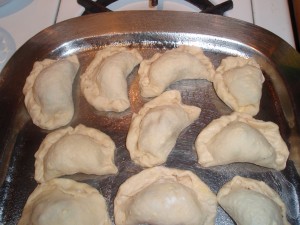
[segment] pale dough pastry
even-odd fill
[[[218,202],[221,206],[233,219],[238,225],[290,225],[286,217],[286,207],[278,194],[265,183],[262,181],[255,180],[250,178],[245,178],[237,176],[223,186],[219,191],[217,195]]]
[[[56,60],[46,59],[42,61],[35,62],[32,70],[30,74],[27,78],[23,90],[25,97],[25,105],[33,121],[33,123],[42,128],[50,130],[58,128],[67,124],[71,121],[74,113],[74,106],[72,94],[72,88],[73,82],[79,68],[79,62],[77,56],[73,55],[64,59]]]
[[[150,167],[164,163],[172,149],[175,145],[178,137],[182,131],[199,117],[201,110],[200,108],[193,106],[186,105],[181,102],[181,96],[179,91],[176,90],[166,91],[166,92],[146,103],[137,114],[133,114],[131,123],[127,137],[126,146],[130,153],[131,159],[138,164],[145,167]]]
[[[112,225],[107,210],[106,202],[102,195],[98,191],[98,190],[84,183],[80,183],[72,180],[60,178],[56,178],[48,182],[38,185],[29,197],[26,203],[21,217],[19,221],[18,225],[27,225],[31,224],[38,225],[86,225],[90,224],[97,225]]]
[[[115,144],[109,136],[96,129],[87,127],[83,125],[78,125],[75,129],[69,127],[55,131],[47,135],[41,144],[38,150],[35,154],[35,180],[38,182],[44,182],[56,177],[80,173],[100,175],[115,174],[118,170],[114,163],[114,158]]]
[[[143,60],[140,65],[139,71],[141,95],[144,97],[153,97],[157,96],[163,92],[171,83],[181,80],[186,79],[205,79],[212,82],[214,75],[215,71],[214,67],[209,58],[205,56],[201,48],[193,46],[181,46],[172,50],[168,50],[164,53],[156,53],[151,59]]]
[[[217,206],[216,196],[210,189],[200,178],[190,171],[185,170],[173,169],[160,166],[144,170],[138,174],[131,177],[124,182],[120,187],[114,202],[114,212],[116,225],[134,225],[145,224],[168,225],[214,225],[215,221]]]
[[[130,104],[128,96],[127,77],[134,68],[136,66],[142,61],[142,57],[136,49],[129,49],[125,47],[111,46],[98,51],[95,57],[84,73],[81,77],[81,89],[87,101],[98,111],[111,111],[120,112],[129,108]]]
[[[216,73],[213,82],[215,90],[220,99],[231,108],[235,111],[240,112],[247,113],[253,116],[257,114],[259,110],[262,93],[262,86],[265,79],[259,65],[253,58],[249,58],[235,57],[229,56],[221,61],[220,66],[216,69]]]
[[[281,170],[285,168],[289,152],[286,144],[279,133],[279,127],[274,123],[255,119],[248,114],[234,112],[230,115],[223,116],[214,120],[201,131],[196,140],[195,145],[197,151],[199,164],[205,167],[228,164],[236,162],[246,162],[277,170]]]

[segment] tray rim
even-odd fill
[[[92,14],[66,20],[53,25],[39,32],[18,49],[5,66],[0,74],[0,104],[3,105],[9,101],[13,101],[15,106],[22,103],[22,98],[20,94],[24,84],[24,79],[14,83],[15,89],[20,93],[15,93],[11,96],[3,97],[10,88],[9,85],[17,74],[24,71],[29,74],[33,65],[27,65],[22,71],[18,69],[18,65],[25,57],[32,62],[43,59],[47,55],[52,52],[59,51],[60,48],[68,48],[68,43],[73,42],[79,42],[87,38],[93,38],[98,36],[130,34],[157,33],[161,32],[167,34],[177,33],[204,35],[213,36],[225,41],[231,41],[238,44],[247,46],[258,52],[272,61],[280,73],[283,74],[290,93],[289,94],[294,112],[286,112],[290,115],[294,113],[295,116],[289,122],[290,127],[294,136],[299,134],[300,120],[300,104],[296,103],[297,96],[300,96],[300,90],[290,87],[295,79],[300,80],[300,54],[285,41],[271,32],[260,27],[247,22],[232,18],[216,15],[189,12],[161,11],[136,11],[122,11],[110,13]],[[0,133],[0,163],[1,167],[8,162],[3,158],[10,158],[3,149],[7,146],[9,141],[3,141],[7,139],[15,138],[16,133],[13,128],[13,121],[16,116],[16,112],[8,114],[0,113],[1,116],[8,117],[5,122],[7,131],[4,135]],[[289,75],[286,71],[286,67],[293,68],[293,73]],[[4,178],[0,179],[2,185],[3,179]]]
[[[300,55],[297,51],[281,38],[269,31],[256,25],[236,19],[217,15],[206,14],[191,12],[136,10],[138,11],[122,11],[110,13],[92,14],[66,20],[53,25],[41,31],[31,38],[22,46],[21,46],[11,58],[0,73],[0,104],[5,106],[4,102],[12,101],[16,104],[22,104],[22,98],[20,94],[24,84],[24,79],[14,85],[16,90],[20,91],[10,96],[4,96],[10,88],[9,85],[18,73],[26,71],[29,74],[33,65],[28,65],[22,70],[18,70],[18,65],[25,57],[33,62],[42,59],[51,52],[59,51],[60,48],[68,48],[68,43],[73,42],[79,42],[87,38],[93,38],[98,36],[130,34],[131,35],[147,33],[163,33],[171,35],[175,33],[195,34],[213,36],[222,40],[235,42],[241,45],[245,45],[272,61],[277,70],[284,75],[285,82],[288,88],[289,94],[294,112],[287,112],[287,114],[294,114],[289,124],[293,134],[299,135],[300,119],[300,105],[297,101],[300,97],[300,92],[299,88],[291,87],[295,79],[300,81]],[[6,123],[7,134],[12,133],[14,129],[11,129],[13,119],[17,116],[16,113],[8,115],[0,112],[0,116],[8,116]],[[1,153],[0,162],[1,166],[4,162],[2,149],[7,145],[3,140],[10,135],[3,136],[0,132],[0,147]],[[293,69],[292,74],[286,71],[287,67]],[[236,30],[236,32],[227,32],[231,30]],[[250,35],[252,33],[256,35]]]
[[[92,38],[96,36],[110,35],[133,34],[162,32],[163,33],[176,33],[199,34],[205,36],[213,36],[220,40],[229,41],[252,48],[255,51],[271,60],[279,71],[287,77],[286,67],[292,67],[300,77],[300,53],[298,52],[284,40],[272,32],[251,23],[237,19],[224,16],[192,12],[164,11],[135,10],[131,11],[107,12],[96,14],[91,14],[69,19],[55,24],[46,28],[35,35],[22,45],[15,53],[8,62],[0,74],[1,81],[3,80],[12,61],[16,60],[25,51],[29,49],[36,54],[35,60],[43,59],[43,55],[35,53],[43,52],[46,53],[54,51],[53,46],[59,48],[71,41],[79,41],[85,38]],[[293,89],[289,97],[300,96],[300,91]],[[300,106],[294,104],[295,111],[300,113]],[[0,92],[2,87],[4,82],[0,82]],[[299,128],[300,126],[300,118],[297,122]],[[227,32],[230,30],[238,30],[234,32]],[[289,78],[287,78],[287,83],[290,84]],[[295,97],[293,102],[297,102]],[[45,43],[40,44],[41,40]]]

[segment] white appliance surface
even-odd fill
[[[69,19],[80,16],[84,10],[83,6],[78,5],[77,0],[5,0],[0,6],[0,70],[15,51],[29,39],[40,31],[53,24]],[[236,18],[262,27],[274,33],[282,38],[292,46],[295,47],[295,45],[287,0],[233,0],[234,8],[226,12],[225,16]],[[148,0],[118,0],[107,7],[113,11],[126,10],[165,10],[186,11],[199,12],[198,8],[183,0],[158,0],[158,6],[150,8]],[[210,0],[214,4],[219,4],[226,0]]]
[[[291,46],[295,47],[292,28],[287,0],[233,0],[233,9],[226,12],[225,15],[258,25],[274,33],[288,42]],[[61,21],[81,15],[85,9],[82,6],[78,5],[76,0],[61,0],[61,3],[57,18],[57,22]],[[150,8],[150,10],[159,10],[163,9],[168,10],[189,11],[198,12],[199,10],[194,6],[183,0],[158,0],[159,4],[158,7]],[[122,10],[128,10],[149,9],[149,0],[119,0],[111,4],[108,8],[115,11]],[[214,4],[218,4],[223,2],[226,0],[210,0]]]
[[[6,4],[0,5],[0,71],[15,51],[20,47],[29,39],[36,34],[47,27],[54,24],[56,18],[60,0],[9,0]]]

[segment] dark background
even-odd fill
[[[297,51],[300,52],[300,0],[288,0],[289,4],[290,12],[294,34],[295,42]]]

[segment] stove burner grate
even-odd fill
[[[228,0],[221,3],[217,5],[213,5],[209,0],[184,0],[195,6],[201,10],[200,12],[203,13],[215,14],[222,15],[227,11],[233,8],[233,4],[232,0]],[[77,0],[78,4],[79,4],[85,8],[83,15],[94,13],[108,12],[112,11],[106,7],[118,0],[98,0],[94,2],[95,1],[89,0]],[[148,0],[150,1],[150,5],[153,7],[157,6],[159,0]]]

